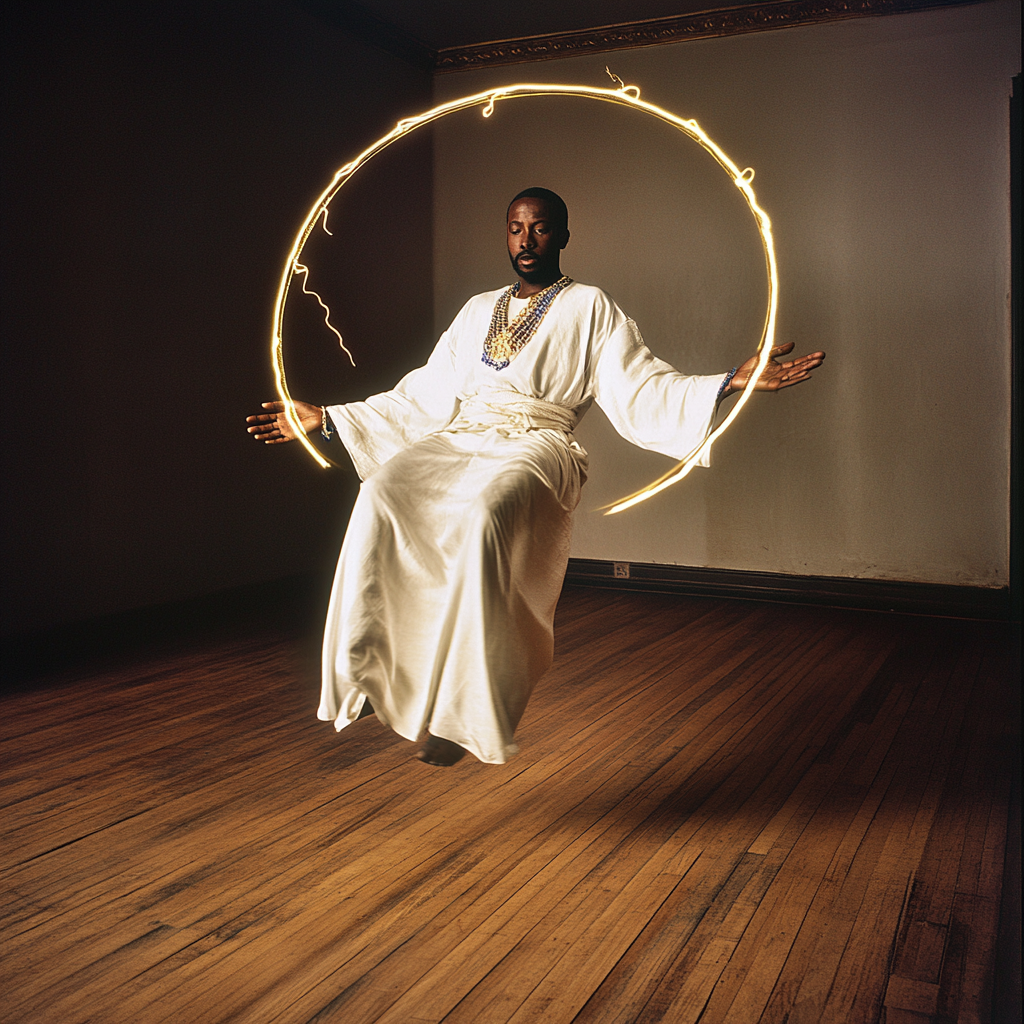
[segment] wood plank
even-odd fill
[[[901,747],[908,752],[902,770],[909,783],[900,801],[897,819],[882,850],[836,975],[821,1020],[830,1022],[877,1016],[888,981],[889,961],[913,899],[913,883],[941,801],[950,762],[950,752],[959,734],[971,692],[963,678],[978,659],[963,655],[948,669],[944,669],[941,649],[933,654],[928,681],[905,726],[918,735],[917,746],[908,748],[905,737]],[[935,696],[937,692],[945,696],[943,701]],[[888,949],[882,937],[889,936]]]
[[[313,719],[315,671],[296,632],[262,628],[61,675],[50,688],[9,697],[0,724],[0,800],[7,828],[0,841],[1,1020],[46,1024],[211,1022],[520,1022],[786,1021],[867,1020],[885,1009],[887,1024],[931,1018],[984,1021],[991,995],[1014,741],[1006,694],[1012,655],[1004,632],[987,624],[567,588],[559,612],[556,663],[536,693],[519,732],[523,752],[504,767],[465,762],[446,772],[412,761],[412,747],[369,718],[338,735]]]

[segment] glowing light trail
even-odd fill
[[[309,268],[297,262],[294,265],[294,274],[304,276],[302,287],[303,293],[314,297],[324,311],[324,321],[326,325],[335,335],[341,348],[349,358],[352,366],[356,365],[352,353],[346,346],[342,336],[330,321],[330,309],[319,294],[315,291],[308,288]]]
[[[300,425],[287,385],[283,356],[283,317],[292,278],[308,270],[298,261],[306,241],[321,217],[326,230],[329,203],[357,169],[392,143],[412,131],[455,112],[483,105],[483,116],[490,117],[498,101],[538,96],[573,96],[625,106],[654,117],[674,127],[698,143],[719,163],[742,193],[758,225],[768,272],[768,304],[764,326],[758,348],[759,357],[750,381],[725,418],[687,458],[647,486],[606,507],[606,514],[618,513],[662,491],[685,477],[735,419],[752,394],[754,384],[769,362],[774,340],[777,309],[778,277],[770,219],[758,204],[751,184],[755,174],[752,168],[740,169],[693,119],[685,120],[659,106],[640,99],[640,88],[626,85],[609,71],[619,89],[578,85],[522,83],[495,88],[441,104],[417,116],[403,119],[390,131],[340,169],[313,206],[299,230],[285,264],[276,299],[271,349],[278,393],[285,407],[285,416],[301,443],[323,468],[331,465],[310,442]]]

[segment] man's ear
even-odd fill
[[[567,245],[569,241],[570,237],[570,233],[567,227],[563,231],[563,239],[559,247],[560,249],[564,249]]]

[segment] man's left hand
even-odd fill
[[[811,372],[822,364],[826,354],[820,351],[781,363],[777,357],[788,355],[795,345],[791,342],[773,348],[770,359],[754,386],[756,390],[774,391],[800,383],[810,378]],[[741,365],[732,379],[726,393],[738,392],[747,388],[759,358],[756,354]]]

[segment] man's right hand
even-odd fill
[[[283,402],[266,402],[261,405],[268,412],[246,417],[247,431],[257,440],[270,445],[295,440],[297,436],[296,432],[285,416],[285,406]],[[302,402],[294,402],[295,413],[306,435],[321,426],[321,407]]]

